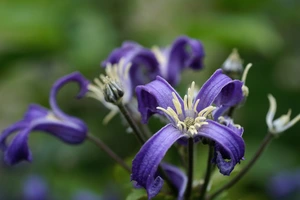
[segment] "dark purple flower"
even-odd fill
[[[153,53],[149,50],[134,42],[124,42],[122,46],[116,49],[110,54],[106,60],[102,62],[102,67],[106,67],[111,64],[112,65],[118,64],[122,59],[122,63],[123,67],[122,73],[120,73],[121,76],[125,76],[126,67],[130,62],[131,65],[129,70],[127,73],[129,73],[129,79],[132,90],[138,85],[145,84],[155,79],[156,76],[161,74],[160,73],[158,65],[158,62]]]
[[[23,184],[23,200],[45,200],[49,199],[49,194],[48,187],[45,181],[41,177],[37,176],[29,176]]]
[[[36,104],[31,104],[24,116],[23,119],[13,124],[2,132],[0,139],[0,147],[5,154],[4,160],[5,159],[6,164],[13,165],[23,160],[32,161],[32,156],[28,146],[28,140],[29,134],[33,131],[43,131],[51,134],[69,144],[80,144],[85,140],[87,132],[87,125],[81,120],[66,114],[58,107],[56,100],[56,96],[61,87],[70,82],[74,82],[78,83],[80,87],[80,91],[77,97],[80,98],[86,94],[87,90],[87,86],[89,83],[80,73],[75,72],[61,78],[55,82],[51,90],[50,97],[50,104],[51,110],[49,110]],[[7,145],[7,138],[14,132],[18,132],[9,145]]]
[[[159,77],[154,81],[144,86],[138,86],[136,89],[140,112],[145,123],[151,115],[156,113],[165,115],[170,122],[150,138],[142,147],[134,159],[132,165],[132,179],[147,190],[149,200],[153,197],[160,191],[163,181],[160,176],[155,176],[157,168],[167,151],[174,143],[180,139],[185,139],[191,137],[197,141],[205,138],[215,143],[215,156],[212,161],[216,164],[223,175],[229,175],[236,165],[244,156],[245,145],[241,136],[242,132],[239,128],[234,129],[233,127],[224,125],[217,122],[213,121],[212,111],[218,106],[232,106],[237,104],[244,99],[242,90],[243,82],[237,80],[233,80],[222,73],[222,70],[217,70],[202,87],[194,99],[194,82],[188,91],[183,100],[177,93],[163,78]]]
[[[177,85],[180,80],[180,75],[182,70],[188,67],[195,70],[203,69],[203,61],[205,53],[204,54],[204,49],[200,41],[195,39],[190,38],[186,36],[180,36],[173,42],[171,46],[165,48],[161,48],[153,47],[153,51],[159,63],[160,74],[164,79],[168,81],[168,83],[174,86]]]
[[[192,39],[186,36],[179,36],[173,43],[170,47],[162,48],[154,47],[151,51],[134,42],[127,42],[123,43],[122,47],[114,50],[105,61],[102,62],[102,64],[105,68],[109,63],[114,64],[118,63],[123,58],[125,67],[129,62],[132,65],[129,71],[131,83],[133,89],[138,85],[145,84],[155,79],[157,75],[161,76],[167,80],[171,85],[175,85],[179,83],[181,71],[186,68],[189,67],[196,70],[203,68],[204,48],[199,40]]]

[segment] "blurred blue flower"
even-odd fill
[[[32,175],[27,178],[23,184],[23,200],[50,200],[49,195],[48,187],[44,179],[38,176],[34,175]]]
[[[300,198],[300,169],[296,171],[282,172],[272,177],[268,184],[268,192],[272,199],[277,200],[299,200]]]

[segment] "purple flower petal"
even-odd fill
[[[148,195],[148,199],[150,199],[157,195],[161,189],[163,184],[162,178],[158,176],[154,177],[157,171],[158,166],[161,161],[165,155],[168,149],[179,139],[186,136],[177,129],[169,124],[164,127],[149,139],[142,147],[135,157],[132,163],[132,171],[131,180],[136,181],[138,185],[143,186],[146,190]]]
[[[32,155],[28,147],[28,143],[27,143],[29,132],[30,134],[30,129],[24,129],[17,134],[8,147],[5,152],[4,161],[9,165],[13,165],[17,163],[22,160],[26,160],[30,162],[32,161]]]
[[[166,173],[168,177],[172,182],[174,184],[178,191],[178,200],[182,200],[184,195],[187,184],[187,178],[184,172],[183,172],[178,168],[172,165],[165,163],[161,163],[162,168],[163,168]]]
[[[158,76],[155,80],[144,86],[138,86],[136,87],[136,91],[138,103],[138,109],[142,116],[142,120],[145,124],[147,122],[149,117],[154,114],[158,113],[160,114],[164,114],[159,110],[157,108],[158,106],[166,109],[167,107],[171,107],[172,109],[176,109],[175,108],[172,101],[173,98],[172,93],[174,92],[180,101],[182,102],[181,98],[171,85],[165,80],[162,78]]]
[[[233,80],[227,76],[228,75],[223,74],[221,69],[218,69],[204,84],[200,90],[196,97],[196,99],[200,99],[197,109],[199,111],[209,106],[213,103],[214,103],[218,106],[222,105],[225,106],[231,106],[235,105],[239,103],[244,99],[242,90],[243,82],[237,80]]]
[[[245,150],[245,145],[243,140],[241,136],[234,132],[229,128],[211,120],[207,120],[208,125],[203,125],[198,131],[198,136],[210,139],[216,143],[215,148],[215,156],[212,161],[217,165],[220,171],[224,175],[229,175],[234,168],[236,164],[240,162],[243,158]],[[230,159],[230,161],[225,161],[225,159]]]
[[[79,84],[80,90],[79,95],[78,93],[77,98],[82,98],[88,91],[88,84],[90,83],[81,73],[77,72],[74,72],[70,74],[63,77],[62,77],[56,81],[52,87],[50,94],[50,104],[51,108],[56,116],[57,116],[61,118],[69,117],[64,113],[63,113],[57,104],[56,99],[58,92],[64,85],[71,82],[75,82]]]
[[[12,125],[3,131],[0,137],[0,147],[5,153],[5,160],[8,164],[12,165],[24,160],[31,161],[32,159],[31,153],[28,146],[28,138],[31,131],[43,131],[51,134],[69,144],[80,144],[85,140],[87,132],[87,127],[85,123],[79,119],[68,115],[62,112],[58,106],[56,100],[57,93],[62,86],[69,82],[75,82],[79,83],[81,89],[78,97],[82,97],[87,91],[87,87],[88,81],[79,73],[75,72],[60,79],[55,83],[51,91],[50,101],[53,111],[47,110],[47,109],[35,104],[30,105],[22,120]],[[7,137],[15,131],[19,131],[12,141],[8,146],[6,143]]]
[[[132,90],[138,85],[142,85],[154,80],[157,75],[161,75],[158,66],[158,62],[153,53],[149,50],[136,43],[132,42],[124,42],[121,48],[118,48],[113,51],[106,60],[101,63],[105,68],[108,63],[113,64],[119,63],[122,58],[124,61],[124,70],[128,63],[132,63],[129,71],[130,78],[129,79],[131,83]]]
[[[170,48],[165,50],[166,54],[168,54],[167,61],[166,71],[163,75],[166,80],[172,85],[177,85],[180,79],[180,75],[182,70],[187,67],[189,67],[193,69],[200,69],[203,67],[204,49],[200,41],[198,40],[192,39],[186,36],[179,36],[173,43]]]

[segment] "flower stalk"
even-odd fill
[[[213,146],[211,145],[209,145],[208,157],[207,162],[207,166],[205,174],[204,182],[201,188],[199,200],[203,200],[205,197],[207,190],[207,188],[209,184],[211,176],[211,173],[213,168],[212,164],[213,152]]]
[[[87,139],[94,143],[94,144],[106,153],[128,172],[131,173],[131,170],[129,166],[124,162],[122,158],[121,158],[114,152],[101,140],[93,135],[89,133],[87,136]]]
[[[194,158],[194,143],[193,138],[189,138],[188,141],[188,181],[185,195],[185,199],[188,200],[190,199],[192,188],[193,180]]]
[[[237,183],[251,168],[256,162],[260,156],[261,156],[265,149],[272,140],[274,137],[274,135],[273,134],[269,132],[265,137],[259,148],[248,164],[229,182],[220,188],[212,194],[207,197],[206,200],[212,200],[218,196],[223,192],[226,190],[227,190]]]

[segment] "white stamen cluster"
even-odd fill
[[[128,63],[125,67],[124,64],[124,59],[120,59],[119,63],[114,64],[108,63],[105,69],[106,75],[100,74],[99,77],[94,79],[94,84],[89,84],[88,87],[89,93],[86,95],[99,101],[106,107],[112,111],[104,118],[103,123],[108,123],[118,112],[118,107],[113,104],[106,101],[105,98],[104,93],[105,89],[105,85],[110,84],[114,84],[120,87],[123,91],[124,92],[126,92],[126,88],[122,84],[129,79],[129,71],[132,63]]]
[[[268,96],[270,104],[270,107],[266,117],[266,121],[268,126],[269,131],[273,134],[276,135],[283,132],[294,125],[299,121],[300,121],[300,114],[297,115],[294,119],[290,120],[291,112],[291,108],[286,115],[282,115],[282,116],[275,120],[274,119],[274,118],[276,111],[277,106],[275,98],[270,94]]]
[[[160,48],[156,46],[153,46],[155,47],[151,47],[153,48],[151,49],[155,56],[159,64],[160,69],[163,76],[166,77],[167,75],[167,60],[166,56],[165,56]]]
[[[173,99],[172,99],[175,109],[174,111],[171,107],[167,107],[167,109],[160,107],[156,108],[162,111],[171,118],[179,130],[188,135],[191,137],[196,134],[197,134],[199,128],[203,125],[208,124],[205,119],[209,118],[212,112],[215,108],[214,106],[209,106],[199,112],[197,111],[197,107],[199,103],[200,99],[197,99],[194,103],[194,90],[195,84],[196,83],[192,82],[191,86],[188,90],[187,94],[184,96],[183,103],[183,108],[178,98],[174,92],[172,93]]]

